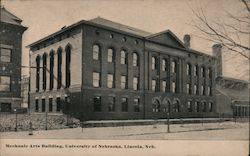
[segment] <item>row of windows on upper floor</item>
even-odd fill
[[[171,86],[167,86],[167,81],[165,80],[162,81],[160,86],[159,81],[158,81],[154,79],[151,82],[151,90],[155,92],[156,91],[168,92],[168,88]],[[93,87],[100,87],[101,85],[101,77],[100,73],[96,72],[93,72],[93,82],[92,80]],[[107,88],[115,88],[114,74],[107,74]],[[127,75],[122,75],[120,78],[120,85],[121,89],[128,89],[128,86]],[[207,93],[205,90],[205,88],[206,86],[202,85],[201,86],[201,90],[200,95],[206,95],[206,94],[211,96],[212,94],[211,90],[211,86],[207,86]],[[139,77],[133,77],[133,90],[138,90],[140,89],[139,82]],[[170,83],[172,83],[172,90],[170,90],[174,93],[178,93],[177,92],[176,82],[174,81]],[[194,94],[199,95],[199,92],[198,87],[195,83],[194,85]],[[188,82],[187,87],[187,94],[191,94],[191,86]]]
[[[94,45],[93,46],[93,60],[100,60],[101,57],[100,46],[96,44]],[[113,48],[109,48],[107,51],[107,62],[111,62],[110,63],[115,61],[115,54]],[[121,64],[127,64],[128,56],[127,52],[125,50],[121,50],[120,53],[121,58],[120,61]],[[153,70],[157,70],[159,67],[159,62],[155,56],[152,56],[151,61],[151,69]],[[139,56],[137,52],[133,52],[133,66],[139,66]],[[178,72],[177,71],[177,64],[178,64],[176,60],[173,60],[171,63],[171,71],[174,73]],[[161,67],[162,71],[167,71],[167,67],[168,67],[167,63],[167,59],[162,59]],[[198,76],[199,74],[198,65],[194,65],[193,72],[194,70],[194,76]],[[187,66],[187,75],[191,75],[192,67],[190,63],[188,63]],[[200,71],[202,76],[204,77],[206,76],[206,72],[205,67],[203,66],[201,66]],[[210,67],[207,71],[210,79],[212,76],[212,70]]]
[[[93,60],[100,60],[101,57],[100,46],[95,44],[94,46],[93,44]],[[107,51],[107,62],[111,63],[114,62],[115,62],[115,55],[114,50],[113,48],[109,48]],[[121,64],[127,64],[128,62],[128,54],[125,50],[121,50],[120,53],[121,58],[120,61]],[[137,52],[133,52],[133,66],[139,66],[139,56]]]

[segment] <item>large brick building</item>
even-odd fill
[[[27,28],[21,25],[22,20],[17,17],[8,11],[4,8],[1,8],[0,15],[0,106],[1,104],[0,111],[3,112],[10,112],[13,108],[17,107],[21,107],[21,71],[22,49],[22,37],[23,33]]]
[[[129,119],[166,118],[167,112],[170,112],[171,118],[186,117],[209,117],[216,116],[216,103],[213,93],[215,82],[215,76],[214,74],[216,61],[215,57],[193,50],[189,47],[190,36],[186,35],[183,43],[169,30],[153,34],[98,17],[88,21],[81,21],[70,26],[64,27],[60,30],[44,38],[29,45],[31,52],[31,66],[36,66],[36,69],[31,69],[31,74],[30,109],[34,112],[58,112],[69,111],[79,115],[84,118],[93,120],[104,119]]]

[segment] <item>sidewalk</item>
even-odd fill
[[[83,122],[83,126],[86,127],[108,127],[125,126],[144,125],[162,124],[166,124],[168,122],[167,119],[155,119],[157,120],[150,119],[146,119],[144,120],[105,120],[91,121],[87,121]],[[186,118],[182,119],[170,119],[169,122],[171,124],[183,124],[200,123],[213,123],[227,121],[231,121],[234,119],[230,118],[191,118]]]
[[[178,124],[174,124],[170,125],[170,132],[172,133],[167,133],[167,125],[162,124],[152,125],[141,125],[129,126],[107,127],[75,128],[62,129],[54,130],[46,130],[33,131],[33,135],[29,135],[29,132],[25,131],[15,132],[6,132],[0,133],[1,139],[100,139],[117,140],[123,139],[127,140],[132,139],[132,140],[137,139],[170,140],[249,140],[249,123],[222,122],[220,123],[215,123],[193,124],[186,124],[182,125]]]

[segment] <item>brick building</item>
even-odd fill
[[[165,118],[170,110],[170,118],[187,117],[211,117],[216,116],[216,103],[213,93],[215,82],[215,75],[214,75],[216,59],[212,56],[190,49],[190,35],[185,35],[183,43],[169,30],[153,34],[98,17],[88,21],[81,21],[60,30],[44,38],[29,45],[31,52],[31,66],[36,66],[36,69],[31,69],[31,74],[30,109],[34,112],[59,112],[68,111],[77,114],[86,119],[96,120],[101,119],[135,119],[158,118]]]
[[[22,20],[17,17],[8,11],[4,8],[1,8],[0,17],[0,106],[1,104],[0,111],[3,112],[10,112],[13,108],[21,106],[21,71],[22,49],[22,37],[23,33],[27,28],[21,25]]]

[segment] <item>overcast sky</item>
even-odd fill
[[[202,7],[208,19],[216,21],[227,20],[226,11],[228,11],[233,14],[239,13],[244,7],[240,1],[241,0],[1,0],[5,8],[23,20],[23,25],[28,27],[28,30],[24,33],[23,40],[23,64],[28,66],[28,55],[29,49],[25,48],[25,46],[61,29],[64,25],[68,26],[80,20],[87,20],[99,16],[120,23],[144,30],[149,32],[156,33],[168,29],[175,33],[182,41],[184,34],[191,34],[191,46],[192,48],[212,55],[211,50],[212,43],[198,38],[197,35],[200,36],[200,32],[193,27],[192,25],[196,20],[191,10],[191,8],[195,10],[200,7]],[[232,59],[232,55],[227,55],[225,62],[224,75],[237,78],[248,79],[246,72],[248,66],[248,62],[240,57],[236,59]],[[28,74],[27,70],[23,70],[23,74]]]

